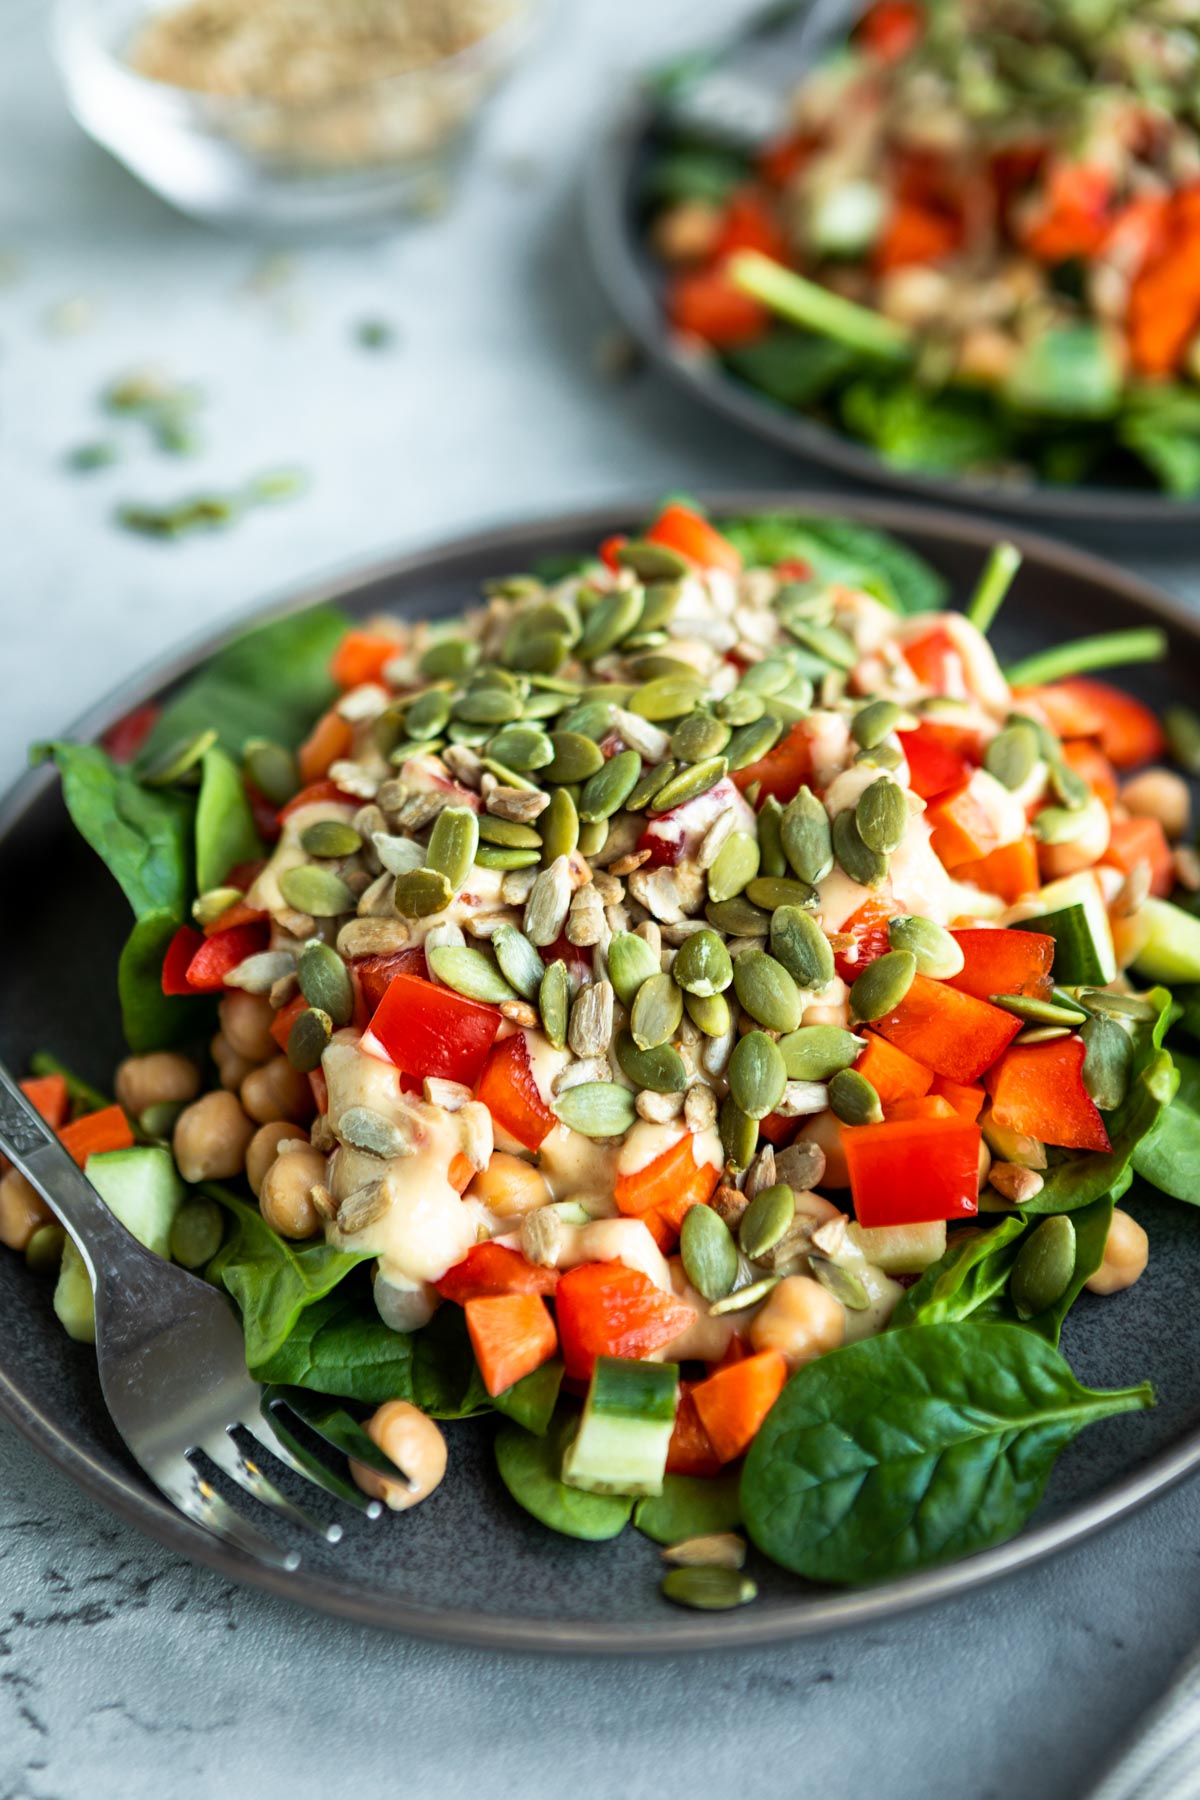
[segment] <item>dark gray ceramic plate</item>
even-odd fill
[[[1095,1426],[1063,1458],[1036,1519],[1020,1539],[963,1563],[864,1592],[818,1591],[762,1563],[758,1604],[727,1616],[673,1610],[657,1593],[657,1550],[632,1529],[610,1545],[575,1544],[540,1527],[509,1500],[492,1469],[488,1421],[451,1426],[451,1473],[435,1497],[409,1516],[351,1525],[337,1549],[304,1544],[304,1565],[293,1576],[268,1572],[227,1549],[168,1508],[141,1478],[107,1423],[89,1349],[67,1342],[53,1319],[48,1285],[29,1278],[20,1259],[0,1250],[0,1412],[91,1494],[160,1541],[225,1573],[333,1613],[431,1636],[504,1648],[635,1653],[771,1641],[880,1618],[977,1584],[1080,1540],[1200,1465],[1200,1387],[1194,1360],[1194,1296],[1200,1284],[1200,1228],[1190,1210],[1145,1194],[1132,1201],[1151,1232],[1153,1252],[1147,1276],[1127,1294],[1104,1302],[1085,1295],[1069,1319],[1064,1346],[1079,1375],[1095,1385],[1122,1385],[1150,1375],[1160,1390],[1156,1411]],[[127,922],[119,892],[69,827],[53,778],[43,770],[22,781],[0,812],[0,1057],[17,1069],[39,1046],[52,1049],[104,1086],[120,1053],[115,992],[116,956]],[[1001,620],[1000,651],[1017,654],[1080,633],[1159,620],[1171,633],[1173,657],[1160,669],[1136,672],[1129,683],[1154,702],[1194,695],[1200,626],[1155,590],[1091,558],[1029,537],[1025,565]],[[489,574],[527,567],[542,555],[586,548],[648,513],[648,504],[497,531],[345,577],[267,610],[278,613],[333,598],[362,615],[384,607],[426,617],[462,608]],[[944,571],[960,595],[969,589],[994,534],[987,524],[908,507],[775,494],[714,496],[717,516],[789,505],[853,517],[894,531]],[[138,677],[79,722],[77,736],[95,736],[135,703],[169,688],[221,641],[210,638]]]
[[[654,148],[655,110],[650,100],[634,93],[615,117],[592,157],[585,186],[585,221],[595,273],[617,316],[654,365],[709,409],[810,464],[822,465],[867,486],[898,489],[932,501],[984,509],[1038,522],[1149,536],[1180,535],[1200,524],[1200,499],[1184,500],[1136,486],[1009,484],[932,474],[893,466],[868,447],[816,419],[782,405],[726,372],[716,361],[688,351],[668,329],[662,305],[663,271],[647,248],[640,212],[640,197]],[[862,9],[853,3],[844,9],[848,20]],[[786,20],[779,28],[784,34],[795,28]]]

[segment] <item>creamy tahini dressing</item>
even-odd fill
[[[279,889],[279,879],[287,872],[310,862],[310,858],[301,845],[301,836],[308,827],[324,819],[351,822],[358,808],[358,802],[346,803],[330,800],[312,801],[297,809],[284,820],[280,837],[271,856],[246,893],[246,903],[255,910],[272,913],[290,910]]]

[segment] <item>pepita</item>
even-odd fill
[[[215,728],[208,728],[171,743],[139,769],[138,778],[147,786],[168,786],[180,782],[197,771],[205,755],[217,743],[218,733]]]
[[[664,812],[702,795],[724,778],[727,772],[727,763],[725,757],[718,756],[694,763],[681,770],[659,788],[649,803],[648,809],[652,816]]]
[[[360,833],[348,822],[332,819],[324,819],[307,826],[300,836],[300,844],[306,854],[320,858],[341,858],[351,856],[361,849],[363,841]]]
[[[867,1078],[853,1068],[839,1070],[831,1079],[828,1088],[829,1108],[841,1123],[852,1126],[881,1123],[883,1118],[883,1111],[877,1090]]]
[[[630,749],[618,753],[608,760],[601,769],[586,782],[581,795],[578,810],[578,818],[587,823],[595,823],[609,818],[623,807],[637,784],[641,774],[642,764],[640,755],[636,750]]]
[[[822,1257],[812,1256],[809,1261],[813,1277],[835,1297],[843,1306],[852,1311],[866,1311],[870,1304],[870,1297],[863,1281],[857,1274]]]
[[[904,837],[908,824],[908,807],[905,792],[897,783],[885,776],[876,780],[861,794],[854,812],[854,820],[860,838],[869,851],[888,856],[898,848]]]
[[[772,915],[770,929],[770,951],[801,989],[820,991],[831,983],[836,973],[833,951],[827,937],[813,916],[797,904],[778,904]],[[761,885],[754,882],[752,889]]]
[[[758,1122],[742,1110],[730,1093],[722,1103],[718,1117],[718,1128],[727,1165],[732,1171],[746,1170],[754,1156],[758,1137]]]
[[[804,1026],[778,1040],[788,1079],[796,1081],[827,1082],[840,1071],[851,1068],[866,1045],[866,1040],[845,1029],[830,1025]]]
[[[310,1007],[318,1009],[329,1016],[334,1027],[340,1029],[350,1023],[354,1013],[355,999],[353,983],[345,963],[335,950],[317,937],[306,943],[300,955],[297,967],[300,990]]]
[[[579,816],[575,800],[566,787],[559,787],[552,796],[549,805],[539,818],[537,827],[542,847],[542,857],[548,866],[570,857],[578,846],[579,830]]]
[[[1133,1041],[1117,1018],[1105,1014],[1089,1018],[1079,1029],[1086,1048],[1081,1074],[1085,1088],[1094,1104],[1103,1111],[1111,1111],[1122,1104],[1127,1095],[1132,1068]]]
[[[605,700],[583,700],[560,718],[558,728],[563,731],[582,735],[598,745],[612,728],[612,702]]]
[[[492,936],[491,943],[501,973],[514,990],[532,1003],[538,999],[546,968],[536,949],[527,937],[513,925],[507,923],[500,926]]]
[[[785,855],[797,877],[811,887],[815,887],[831,872],[833,865],[833,848],[830,822],[823,804],[806,786],[801,786],[796,795],[783,811],[781,819],[781,840]]]
[[[1190,775],[1200,775],[1200,719],[1194,711],[1182,705],[1167,707],[1163,722],[1173,759]]]
[[[739,727],[753,723],[762,718],[766,709],[763,696],[740,687],[716,703],[715,711],[718,717],[731,727]]]
[[[516,999],[517,995],[490,957],[482,951],[466,946],[445,945],[426,949],[426,958],[430,969],[437,979],[467,998],[490,1004],[497,1004]]]
[[[447,807],[442,809],[435,820],[426,851],[426,866],[445,875],[454,893],[461,889],[471,873],[479,843],[480,825],[477,814],[470,807]]]
[[[618,1035],[616,1046],[617,1060],[622,1071],[637,1089],[669,1094],[684,1093],[688,1085],[687,1071],[679,1052],[667,1042],[646,1050],[639,1048],[628,1031]]]
[[[817,892],[806,884],[786,877],[775,877],[759,875],[746,886],[745,895],[752,903],[771,913],[780,907],[799,908],[816,904]]]
[[[1022,720],[1008,725],[991,740],[984,753],[984,768],[1008,790],[1013,791],[1022,787],[1032,774],[1040,756],[1040,747],[1037,736],[1031,725]]]
[[[792,679],[794,671],[791,663],[783,657],[767,657],[745,669],[739,683],[739,691],[765,696],[776,694],[786,688]]]
[[[783,722],[777,719],[764,716],[735,730],[726,747],[726,760],[731,771],[741,770],[760,760],[775,746],[783,732]]]
[[[520,870],[533,867],[541,861],[541,852],[524,848],[487,843],[480,843],[475,854],[475,862],[478,867],[506,871]]]
[[[655,723],[677,719],[689,712],[705,697],[706,687],[692,672],[685,674],[664,674],[643,682],[630,698],[629,709],[639,716]]]
[[[1078,1030],[1087,1018],[1086,1012],[1081,1009],[1023,994],[996,994],[989,996],[990,1003],[1027,1023],[1042,1026],[1064,1027],[1070,1030]]]
[[[635,1123],[637,1116],[634,1098],[628,1089],[612,1082],[588,1082],[570,1088],[555,1099],[553,1109],[561,1121],[574,1131],[592,1138],[622,1137]]]
[[[682,1018],[683,1006],[681,991],[670,974],[661,972],[652,975],[639,986],[629,1015],[631,1031],[638,1048],[647,1050],[666,1043],[677,1031]]]
[[[553,761],[541,771],[543,781],[559,785],[566,785],[586,781],[602,767],[605,759],[597,743],[580,732],[557,730],[549,734],[554,753]]]
[[[1066,1026],[1041,1025],[1025,1027],[1012,1041],[1014,1045],[1029,1045],[1057,1041],[1072,1034]]]
[[[785,1183],[776,1183],[762,1190],[753,1198],[741,1219],[738,1229],[738,1244],[744,1255],[753,1261],[768,1253],[788,1232],[795,1217],[795,1198],[791,1188]]]
[[[570,978],[565,962],[557,959],[547,966],[540,984],[537,1004],[546,1036],[553,1046],[560,1050],[565,1048],[570,1006]]]
[[[614,935],[609,944],[607,954],[608,977],[620,1002],[627,1008],[631,1008],[639,990],[644,983],[661,972],[659,958],[642,937],[630,932],[619,932]]]
[[[596,602],[588,612],[575,652],[582,661],[591,662],[615,648],[640,623],[644,601],[642,588],[635,586],[618,590]]]
[[[855,812],[848,809],[837,815],[833,823],[833,845],[836,859],[846,874],[861,886],[877,887],[886,879],[888,872],[888,859],[886,855],[873,850],[865,844],[857,825]]]
[[[654,796],[677,771],[678,765],[673,761],[669,761],[648,767],[641,776],[625,802],[626,811],[632,814],[643,811]]]
[[[280,894],[288,906],[316,918],[331,918],[356,911],[356,895],[342,878],[332,870],[309,864],[289,869],[280,875],[278,883]]]
[[[756,1030],[742,1036],[733,1050],[728,1069],[730,1096],[741,1113],[751,1120],[760,1120],[775,1110],[783,1096],[787,1081],[783,1057],[775,1041],[764,1032]]]
[[[1071,1279],[1076,1262],[1076,1235],[1073,1223],[1067,1214],[1058,1214],[1043,1219],[1023,1242],[1013,1267],[1009,1291],[1019,1318],[1028,1319],[1044,1311],[1062,1297]]]
[[[692,1022],[707,1038],[720,1039],[730,1031],[732,1022],[729,1004],[723,993],[706,996],[685,992],[684,999],[685,1010]]]
[[[453,701],[451,709],[454,719],[473,725],[495,726],[520,720],[524,706],[518,693],[497,685],[473,686]]]
[[[243,753],[243,767],[250,782],[275,806],[283,806],[300,790],[301,782],[298,767],[292,753],[279,744],[264,738],[247,739]]]
[[[891,948],[910,952],[915,959],[917,972],[933,979],[947,980],[961,972],[965,963],[964,951],[950,932],[932,920],[919,915],[899,915],[888,921],[888,937]]]
[[[793,615],[786,620],[787,629],[800,645],[831,666],[848,672],[854,668],[859,659],[859,652],[853,640],[837,626],[800,621]]]
[[[781,1278],[778,1274],[771,1274],[736,1290],[709,1307],[710,1316],[722,1316],[726,1314],[746,1310],[761,1303],[778,1283]]]
[[[782,843],[782,825],[783,807],[776,796],[770,794],[763,802],[759,810],[757,824],[762,876],[779,880],[787,875],[788,867]]]
[[[1050,845],[1059,845],[1076,841],[1088,830],[1091,821],[1088,809],[1075,810],[1064,807],[1047,806],[1036,813],[1032,821],[1033,832],[1040,842]]]
[[[1050,786],[1065,808],[1071,811],[1077,811],[1088,806],[1091,796],[1091,790],[1082,776],[1064,762],[1056,760],[1051,762],[1049,769]]]
[[[326,1011],[311,1006],[297,1015],[288,1035],[286,1058],[292,1067],[302,1073],[309,1073],[318,1068],[324,1051],[332,1035],[333,1025],[330,1015]]]
[[[519,773],[525,773],[548,766],[554,759],[554,749],[549,736],[546,732],[528,724],[507,726],[488,741],[488,753],[498,762]],[[558,697],[551,696],[552,704],[557,705]]]
[[[737,1247],[728,1228],[709,1205],[701,1204],[690,1207],[685,1214],[680,1231],[680,1254],[686,1276],[691,1285],[708,1302],[719,1300],[729,1293],[738,1272]]]
[[[803,1011],[803,1003],[796,982],[781,961],[763,950],[746,949],[733,960],[734,985],[738,1000],[747,1014],[767,1030],[786,1033],[798,1029]]]
[[[878,699],[868,703],[857,712],[851,722],[850,729],[854,741],[863,749],[872,750],[900,726],[904,718],[903,710],[894,702],[886,699]]]
[[[753,904],[742,895],[738,895],[724,902],[709,901],[706,905],[705,912],[707,920],[714,928],[730,937],[766,937],[770,923],[770,914]]]
[[[653,582],[678,580],[691,573],[691,566],[684,557],[667,546],[644,540],[628,540],[617,548],[616,559],[621,567],[630,569],[641,581]]]
[[[676,727],[670,738],[671,755],[678,760],[690,764],[700,763],[722,754],[731,736],[730,726],[712,714],[698,710],[686,716]]]
[[[748,832],[734,830],[729,835],[720,848],[708,872],[708,892],[710,900],[719,903],[730,900],[743,891],[757,874],[760,862],[760,852],[758,840]]]
[[[600,855],[604,849],[609,835],[609,821],[605,819],[585,822],[580,825],[578,847],[581,855],[589,859]]]
[[[539,852],[542,848],[542,838],[533,826],[524,822],[485,813],[477,816],[479,836],[483,841],[511,848],[533,849]]]
[[[892,772],[899,770],[906,760],[901,750],[897,747],[884,742],[868,750],[859,750],[854,759],[855,764],[868,766]]]
[[[421,868],[395,876],[394,903],[397,912],[403,917],[420,917],[431,916],[443,910],[450,902],[453,891],[450,881],[444,872]]]
[[[441,639],[430,646],[423,654],[419,663],[420,672],[431,680],[453,678],[463,674],[472,667],[478,657],[478,647],[468,640],[458,636],[449,636]]]
[[[893,950],[871,963],[855,981],[850,990],[850,1015],[855,1021],[870,1022],[881,1018],[896,1009],[906,996],[917,972],[915,956],[909,951]]]
[[[733,979],[733,965],[723,940],[714,930],[702,929],[691,934],[678,949],[671,968],[671,976],[678,985],[689,993],[704,998],[711,997],[724,991]]]

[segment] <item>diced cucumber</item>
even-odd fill
[[[871,1228],[865,1228],[853,1221],[847,1228],[847,1237],[869,1262],[888,1275],[921,1272],[946,1252],[946,1221],[938,1221]]]
[[[1136,918],[1142,942],[1134,963],[1137,973],[1144,979],[1172,984],[1200,982],[1200,919],[1163,899],[1149,898],[1138,911]]]
[[[810,203],[806,228],[807,245],[816,255],[835,258],[863,256],[874,246],[883,225],[887,204],[882,189],[872,182],[851,179],[814,196]]]
[[[674,1364],[601,1357],[596,1362],[579,1429],[563,1460],[562,1479],[565,1485],[590,1492],[629,1495],[656,1495],[661,1493],[669,1442],[673,1431],[678,1397],[678,1367]]]
[[[1055,939],[1054,977],[1060,985],[1105,985],[1115,978],[1117,967],[1111,929],[1101,889],[1095,875],[1088,871],[1049,884],[1039,891],[1040,913],[1014,921],[1014,929],[1050,935]]]
[[[140,1242],[164,1258],[168,1256],[171,1228],[185,1192],[169,1151],[161,1147],[136,1147],[93,1155],[87,1161],[86,1176],[112,1212]],[[68,1237],[54,1297],[55,1312],[70,1337],[81,1342],[95,1342],[94,1306],[90,1282],[83,1260],[72,1240]]]

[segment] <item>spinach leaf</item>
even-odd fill
[[[732,373],[783,406],[802,410],[820,399],[860,367],[863,359],[856,351],[833,340],[779,326],[750,343],[727,351],[723,360]]]
[[[748,563],[769,566],[792,559],[808,562],[818,579],[843,582],[872,593],[883,602],[907,613],[938,609],[944,604],[948,591],[944,580],[925,560],[889,534],[853,521],[781,512],[722,522],[721,530],[733,542]]]
[[[980,1550],[1014,1535],[1035,1509],[1057,1455],[1087,1423],[1154,1403],[1150,1385],[1097,1394],[1079,1385],[1062,1356],[1038,1334],[1010,1324],[964,1321],[891,1332],[837,1350],[803,1367],[791,1378],[748,1452],[741,1485],[745,1522],[755,1546],[782,1566],[812,1580],[841,1584],[880,1580]]]
[[[446,1304],[441,1307],[427,1326],[413,1336],[413,1401],[424,1412],[441,1419],[467,1418],[492,1409],[493,1404],[478,1369],[466,1327],[464,1312],[458,1305]]]
[[[1112,1148],[1110,1153],[1047,1150],[1049,1164],[1041,1191],[1022,1205],[1027,1215],[1073,1211],[1113,1191],[1129,1167],[1139,1145],[1152,1132],[1174,1094],[1178,1081],[1170,1054],[1161,1046],[1171,1018],[1171,997],[1165,988],[1155,987],[1145,997],[1155,1006],[1155,1020],[1135,1029],[1129,1088],[1124,1101],[1104,1117]]]
[[[171,790],[144,788],[126,767],[115,764],[100,747],[57,741],[35,748],[34,758],[52,757],[60,773],[64,800],[76,829],[109,868],[137,916],[165,909],[181,922],[187,915],[193,891],[192,800]]]
[[[242,1312],[247,1364],[252,1373],[268,1366],[293,1331],[303,1311],[330,1293],[364,1258],[315,1242],[298,1247],[275,1234],[255,1209],[222,1186],[205,1183],[201,1189],[230,1213],[233,1229],[206,1271],[209,1280],[226,1288]]]
[[[657,1543],[669,1545],[690,1537],[729,1530],[742,1522],[738,1472],[727,1472],[713,1478],[673,1475],[665,1475],[661,1495],[644,1497],[637,1502],[633,1517],[634,1525]]]
[[[259,858],[263,850],[245,792],[239,767],[229,755],[217,745],[204,755],[195,818],[195,857],[197,890],[202,893],[221,884],[233,866]]]
[[[1200,1058],[1176,1051],[1173,1056],[1180,1079],[1179,1091],[1162,1113],[1153,1129],[1134,1149],[1132,1165],[1137,1174],[1162,1191],[1188,1203],[1200,1205]]]
[[[173,744],[200,731],[215,727],[221,747],[238,758],[248,737],[262,735],[294,748],[334,696],[328,666],[338,642],[352,621],[336,607],[316,606],[248,631],[210,659],[165,706],[143,747],[142,758],[147,761]]]
[[[156,909],[137,918],[119,957],[117,976],[124,1036],[131,1052],[139,1054],[168,1047],[204,1032],[207,1021],[213,1020],[215,996],[178,997],[162,994],[162,969],[165,952],[181,921],[167,909]]]
[[[903,467],[955,472],[996,464],[1009,455],[1012,447],[1011,432],[990,398],[963,392],[927,393],[909,379],[887,384],[862,378],[849,386],[842,397],[842,416],[848,431],[870,443],[889,461]]]
[[[1175,986],[1172,991],[1174,1001],[1179,1010],[1175,1025],[1186,1035],[1195,1041],[1200,1042],[1200,986]]]
[[[1025,1328],[1035,1331],[1053,1345],[1058,1345],[1063,1321],[1088,1280],[1102,1262],[1114,1205],[1114,1195],[1108,1194],[1073,1212],[1071,1216],[1075,1232],[1075,1262],[1070,1281],[1057,1302],[1040,1312],[1022,1321]]]
[[[1011,1214],[989,1229],[971,1227],[955,1233],[943,1256],[924,1271],[918,1282],[908,1289],[892,1315],[889,1329],[900,1329],[913,1325],[930,1325],[966,1318],[1005,1289],[1017,1252],[1016,1242],[1027,1226],[1021,1214]]]
[[[1004,397],[1016,411],[1042,418],[1077,420],[1109,419],[1117,410],[1121,396],[1123,374],[1108,335],[1096,324],[1079,323],[1049,328],[1033,335],[1019,354],[1005,384]]]
[[[568,1487],[559,1479],[563,1456],[577,1426],[578,1414],[571,1408],[558,1416],[545,1436],[538,1437],[507,1421],[500,1428],[495,1439],[495,1455],[501,1479],[514,1500],[541,1523],[569,1537],[598,1542],[617,1536],[629,1521],[634,1507],[633,1497],[593,1494]]]
[[[685,146],[668,152],[656,161],[646,175],[641,196],[647,204],[657,206],[698,199],[720,206],[734,189],[747,178],[747,163],[742,157],[717,149]]]
[[[536,1436],[544,1436],[549,1428],[558,1399],[564,1372],[562,1361],[554,1358],[494,1397],[492,1403],[495,1409]]]

